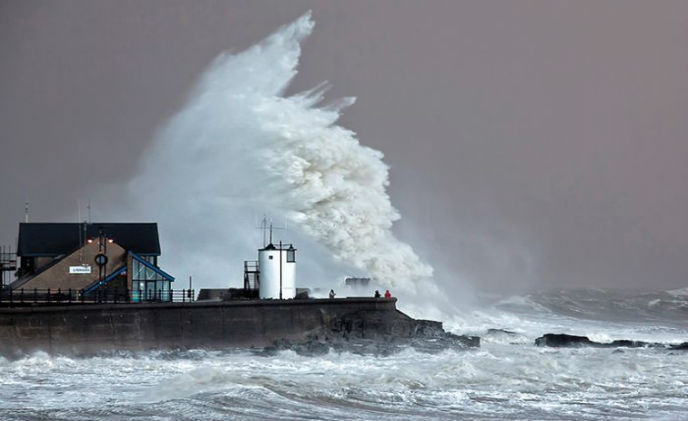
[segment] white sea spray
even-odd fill
[[[344,98],[323,104],[327,83],[296,95],[286,96],[285,91],[296,74],[303,40],[311,34],[315,24],[308,13],[246,50],[238,53],[224,53],[217,57],[200,78],[182,109],[160,129],[152,145],[142,158],[140,174],[131,182],[131,195],[143,214],[153,216],[160,223],[167,268],[179,274],[194,273],[205,283],[226,284],[226,273],[240,277],[241,260],[253,258],[258,238],[254,225],[256,217],[266,213],[279,225],[286,223],[291,231],[275,233],[288,240],[298,239],[307,251],[306,264],[300,266],[300,280],[334,282],[336,276],[352,273],[373,277],[382,284],[413,291],[418,281],[431,279],[433,268],[422,261],[409,245],[395,237],[391,226],[401,216],[392,205],[386,189],[389,183],[388,170],[381,152],[362,145],[354,132],[336,124],[342,109],[354,103],[354,98]]]

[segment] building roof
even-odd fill
[[[81,246],[86,239],[98,237],[101,230],[106,237],[112,239],[127,251],[132,251],[140,255],[160,255],[160,250],[157,223],[20,223],[17,251],[17,255],[26,257],[57,256],[69,253]]]

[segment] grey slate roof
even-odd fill
[[[107,238],[111,238],[124,249],[132,251],[140,255],[160,255],[160,247],[158,234],[157,223],[20,223],[17,251],[17,255],[26,257],[57,256],[69,253],[81,245],[79,237],[83,237],[84,225],[86,229],[86,238],[97,238],[101,229]]]

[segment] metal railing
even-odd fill
[[[259,289],[260,279],[259,261],[244,261],[244,289]]]
[[[191,289],[173,290],[133,290],[118,288],[101,289],[89,292],[82,290],[66,289],[17,289],[1,288],[0,293],[0,305],[47,304],[82,304],[105,303],[131,303],[190,302],[195,301],[195,290]]]

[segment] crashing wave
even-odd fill
[[[224,263],[229,259],[239,260],[255,249],[257,236],[253,224],[255,217],[266,212],[279,222],[286,221],[301,237],[312,241],[306,247],[334,257],[340,275],[352,267],[383,284],[413,290],[417,281],[432,277],[433,268],[421,260],[411,247],[395,237],[391,226],[401,216],[392,205],[386,189],[389,184],[388,168],[380,151],[361,145],[354,132],[336,124],[342,109],[354,103],[354,98],[344,98],[323,105],[326,83],[289,97],[285,93],[297,71],[302,41],[310,35],[315,25],[309,12],[293,22],[281,28],[264,40],[237,54],[224,53],[215,59],[199,80],[186,104],[158,133],[152,146],[142,160],[142,172],[131,184],[132,195],[147,215],[154,215],[164,228],[162,233],[171,270],[188,271],[190,266],[206,282],[224,272],[240,273],[240,268]],[[309,277],[320,277],[314,268]]]

